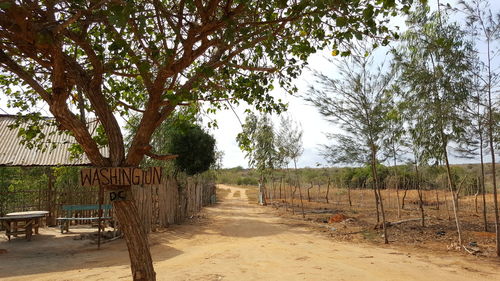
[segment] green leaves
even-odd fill
[[[402,102],[400,106],[404,118],[408,126],[409,140],[415,155],[415,160],[419,163],[426,163],[430,161],[444,161],[448,153],[447,148],[450,143],[459,141],[464,132],[463,128],[467,125],[468,121],[463,114],[470,97],[471,81],[470,76],[471,66],[468,57],[471,48],[464,36],[464,32],[456,25],[447,23],[446,18],[442,18],[436,13],[428,14],[423,6],[409,17],[410,27],[403,37],[402,45],[394,51],[396,66],[400,73],[400,90],[402,94]]]
[[[366,20],[371,21],[374,15],[374,6],[370,4],[368,4],[366,8],[363,11],[363,16],[365,19]]]
[[[241,150],[244,151],[249,162],[249,166],[255,167],[262,174],[269,172],[270,169],[274,169],[276,167],[279,154],[276,144],[276,137],[274,129],[274,125],[268,115],[257,116],[251,112],[247,116],[244,124],[243,125],[243,131],[239,133],[236,139]]]
[[[1,1],[0,4],[0,9],[6,10],[12,7],[12,3],[5,1]]]
[[[171,154],[180,155],[174,161],[176,167],[188,175],[192,175],[201,173],[207,171],[216,162],[215,147],[215,141],[214,137],[207,133],[199,125],[190,125],[188,126],[182,127],[174,131],[170,136],[170,142],[168,146],[168,150]]]
[[[129,19],[134,8],[132,3],[128,3],[125,5],[111,5],[109,8],[108,18],[111,23],[119,27],[124,27]]]
[[[80,144],[74,143],[73,144],[72,143],[68,149],[68,150],[70,153],[70,158],[73,159],[77,159],[81,157],[84,153],[83,147]]]
[[[323,146],[322,153],[330,164],[366,164],[372,161],[372,153],[377,156],[387,135],[386,134],[389,123],[386,117],[391,109],[392,95],[387,94],[393,75],[382,72],[383,66],[374,71],[372,58],[364,56],[371,50],[367,41],[368,46],[349,45],[350,49],[340,53],[341,57],[352,56],[348,59],[338,58],[339,63],[335,69],[340,74],[340,78],[335,78],[327,73],[315,72],[315,81],[311,82],[312,85],[304,99],[314,105],[325,119],[340,127],[344,131],[339,134],[330,134],[326,136],[334,143]]]
[[[335,20],[336,26],[339,27],[344,27],[348,25],[348,19],[344,17],[337,17]]]
[[[367,37],[389,38],[386,18],[399,11],[395,0],[366,1],[318,0],[286,1],[282,0],[258,1],[235,1],[227,5],[214,5],[212,9],[202,9],[192,1],[138,1],[125,0],[121,2],[107,2],[69,1],[53,15],[40,15],[40,11],[52,12],[51,4],[43,1],[29,4],[22,1],[0,1],[0,14],[7,21],[1,26],[9,36],[0,38],[9,48],[5,52],[20,68],[1,63],[2,72],[9,74],[0,78],[0,87],[9,97],[9,105],[28,112],[40,107],[44,92],[51,96],[53,87],[65,100],[52,105],[51,112],[71,112],[74,119],[81,115],[80,109],[88,116],[130,116],[133,111],[151,110],[158,119],[147,121],[158,125],[166,106],[209,103],[207,112],[213,112],[232,103],[246,102],[261,112],[282,112],[286,105],[269,94],[278,85],[289,93],[298,92],[294,82],[306,65],[309,55],[328,46],[335,46],[332,56],[351,56],[351,50],[345,47],[345,43],[355,39],[362,40]],[[105,136],[113,134],[108,126],[116,120],[111,120],[93,140],[101,146],[107,143]],[[56,52],[62,54],[66,62],[61,68],[54,66]],[[35,38],[32,51],[25,52],[26,38]],[[36,130],[25,129],[22,134],[33,141]],[[10,13],[14,5],[17,11],[27,11],[21,16]],[[398,0],[397,4],[408,5],[412,0]],[[107,103],[105,109],[95,110],[101,107],[103,102]],[[45,97],[49,104],[54,99]],[[49,45],[59,49],[54,51]]]

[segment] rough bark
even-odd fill
[[[133,200],[128,199],[119,201],[117,200],[112,202],[120,227],[124,235],[128,249],[131,265],[132,276],[134,281],[148,281],[155,280],[156,274],[154,270],[146,232],[140,220],[137,208]],[[130,191],[130,186],[128,188]]]

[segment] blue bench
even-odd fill
[[[69,226],[72,221],[88,221],[93,222],[98,221],[99,217],[98,218],[99,205],[63,205],[62,210],[66,212],[66,216],[57,218],[58,224],[60,225],[61,233],[64,233],[64,230],[69,233]],[[108,204],[103,204],[105,205],[101,205],[102,213],[101,221],[111,220],[113,219],[110,215],[110,210],[112,209],[112,205]],[[96,215],[90,216],[77,216],[84,211],[90,211]]]

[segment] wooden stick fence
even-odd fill
[[[145,186],[132,186],[132,194],[136,203],[142,221],[147,232],[154,231],[159,228],[182,222],[186,218],[195,214],[200,211],[202,207],[213,203],[215,194],[215,183],[203,176],[184,177],[179,180],[167,175],[159,185]],[[19,211],[42,210],[51,211],[46,224],[53,226],[57,217],[63,216],[61,205],[79,205],[98,204],[98,187],[73,188],[69,187],[57,191],[42,187],[34,190],[0,191],[0,198],[4,198],[1,203],[1,212],[6,213]],[[76,215],[82,217],[98,216],[90,211],[82,211]],[[109,197],[105,192],[104,204],[109,204]],[[8,200],[8,198],[15,198],[15,200]],[[81,222],[84,224],[89,222]]]

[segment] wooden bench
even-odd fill
[[[62,210],[66,212],[66,217],[60,217],[56,219],[60,225],[61,233],[64,233],[64,230],[69,233],[69,226],[72,221],[85,221],[96,222],[99,220],[98,213],[99,209],[99,205],[63,205]],[[108,204],[104,204],[106,205],[101,205],[102,213],[101,221],[112,220],[112,218],[110,215],[110,210],[112,209],[112,205]],[[89,211],[95,213],[91,216],[77,216],[84,211]]]

